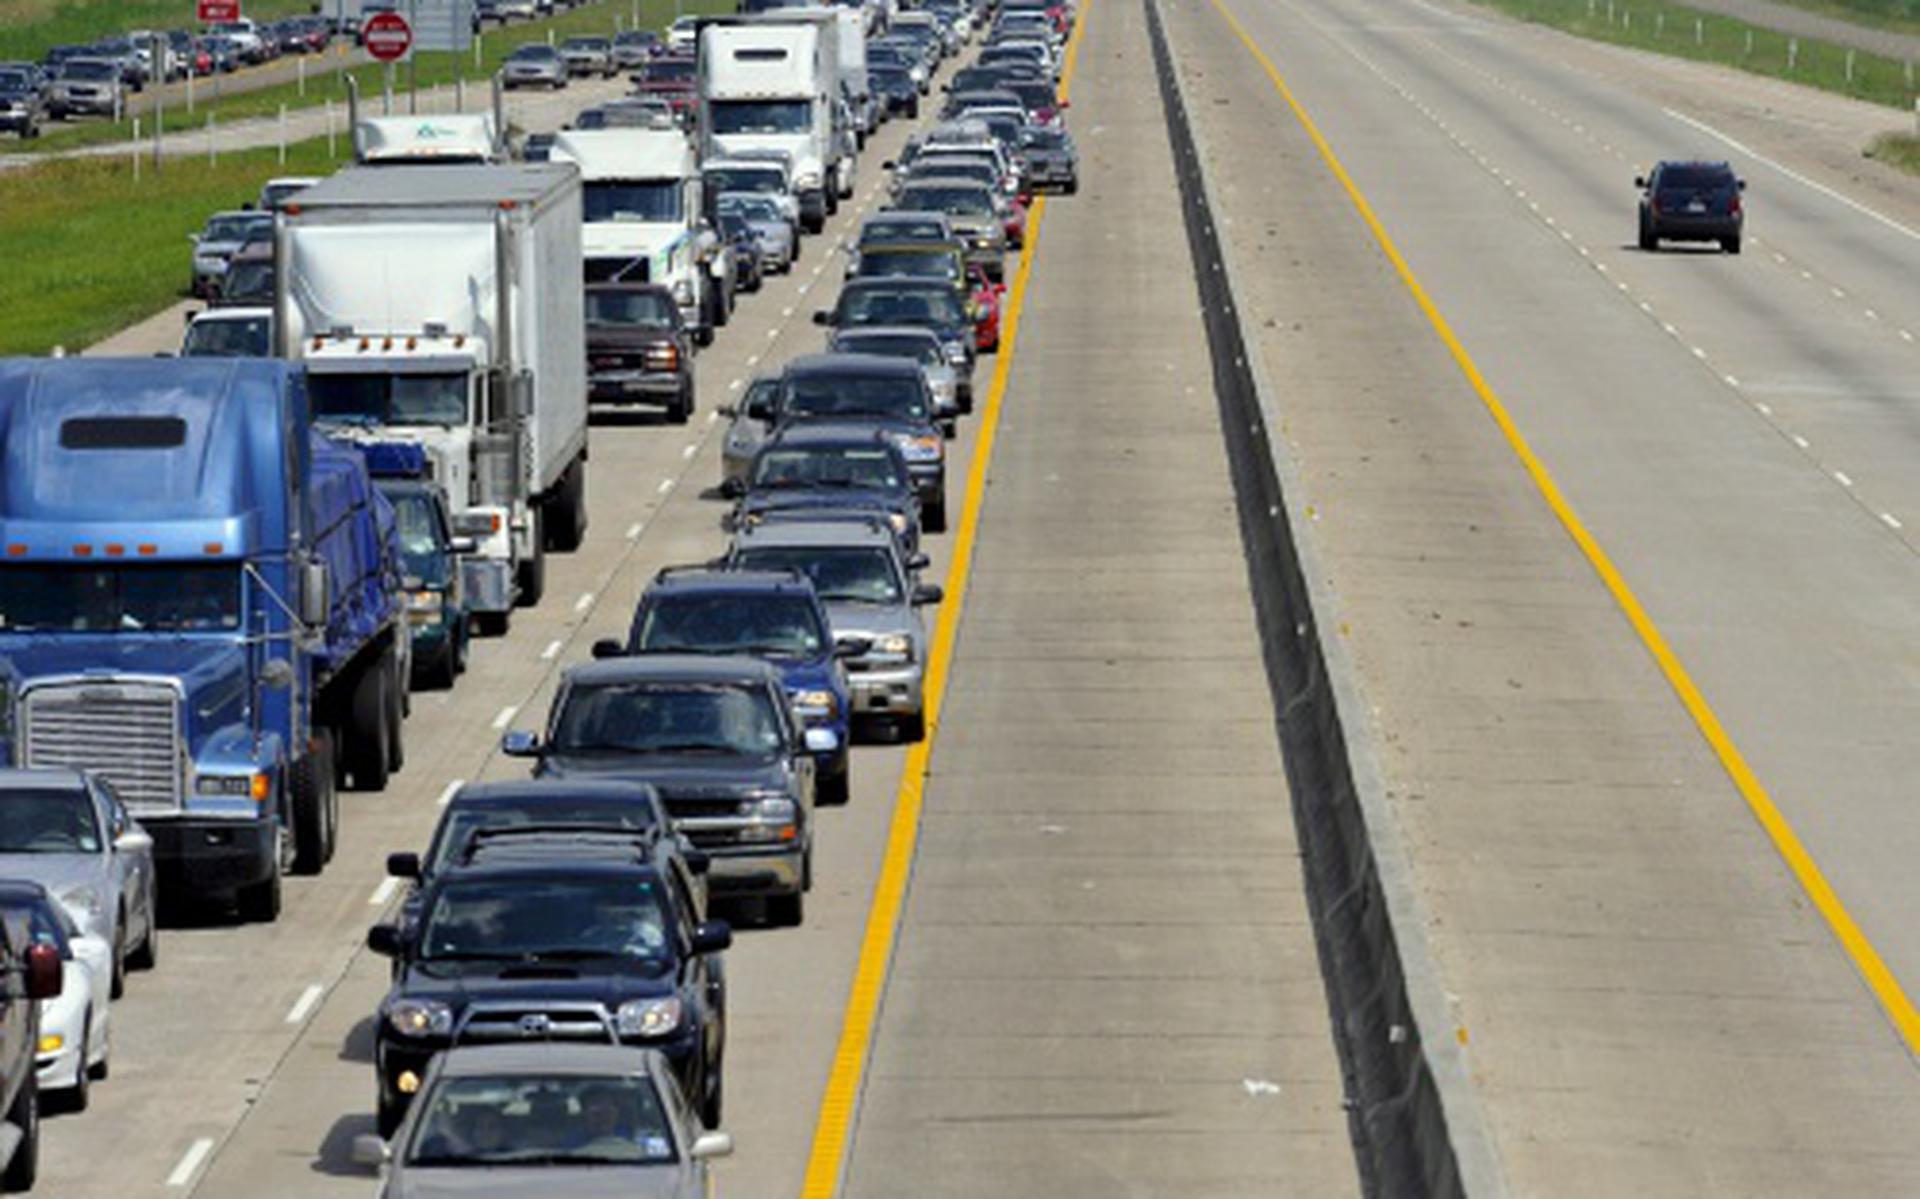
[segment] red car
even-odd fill
[[[1008,245],[1011,249],[1018,250],[1024,247],[1024,233],[1027,215],[1027,203],[1022,197],[1016,197],[1009,201],[1005,218],[1003,224]]]
[[[976,352],[996,353],[1000,343],[1001,311],[1007,285],[990,281],[982,269],[975,267],[971,273]]]
[[[691,57],[662,55],[651,59],[634,77],[636,94],[666,100],[676,115],[693,108],[697,99],[696,61]]]

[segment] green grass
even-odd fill
[[[487,29],[481,41],[481,67],[475,68],[473,54],[421,53],[415,68],[421,89],[463,78],[476,85],[491,75],[514,48],[528,41],[544,40],[550,30],[557,39],[580,34],[613,34],[617,17],[623,28],[633,12],[633,0],[604,0],[543,21]],[[376,64],[310,76],[303,95],[297,81],[214,99],[212,85],[199,86],[191,117],[177,104],[163,114],[167,130],[200,129],[212,114],[217,124],[276,114],[282,105],[292,109],[319,106],[329,99],[342,108],[342,128],[347,94],[344,76],[353,76],[364,98],[377,106],[386,68]],[[38,140],[30,143],[10,138],[0,144],[0,153],[40,153],[129,140],[132,124],[83,119],[65,124],[49,123]],[[660,30],[674,18],[675,0],[642,0],[640,7],[642,25]],[[683,0],[679,11],[690,13],[732,11],[732,0]],[[396,111],[403,111],[408,68],[403,65],[397,71]],[[141,117],[143,137],[152,135],[151,114]],[[0,0],[1,6],[23,0]]]
[[[1903,110],[1912,109],[1915,93],[1904,62],[1862,52],[1854,54],[1851,79],[1846,71],[1849,53],[1844,47],[1808,39],[1794,39],[1769,29],[1662,0],[1474,0],[1479,3],[1533,23],[1549,26],[1584,38],[1701,61],[1716,63]],[[1797,54],[1789,46],[1797,40]]]
[[[132,29],[166,29],[193,25],[194,7],[192,0],[0,0],[0,60],[30,59],[36,61],[54,45],[89,43]],[[245,0],[244,13],[251,18],[266,20],[310,12],[314,7],[313,0]]]
[[[61,344],[75,350],[172,304],[185,295],[190,267],[189,234],[200,231],[208,214],[256,197],[260,184],[276,174],[325,174],[338,164],[328,158],[324,138],[291,146],[284,167],[273,149],[231,154],[210,167],[204,160],[172,162],[159,176],[145,168],[137,184],[125,159],[84,158],[51,162],[25,170],[0,172],[0,260],[9,264],[0,277],[0,354],[39,354]]]
[[[1888,133],[1877,137],[1866,151],[1866,156],[1889,164],[1910,174],[1920,176],[1920,135]]]

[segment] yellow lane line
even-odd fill
[[[1686,669],[1609,556],[1581,520],[1406,261],[1372,207],[1276,67],[1222,0],[1209,0],[1264,71],[1314,145],[1409,292],[1502,433],[1552,511],[1613,597],[1772,843],[1864,979],[1911,1053],[1920,1051],[1920,1012],[1843,904]]]
[[[980,411],[978,445],[969,470],[961,515],[954,534],[943,600],[935,627],[923,684],[927,736],[907,751],[879,875],[874,892],[829,1078],[821,1102],[801,1192],[802,1199],[830,1199],[837,1193],[907,889],[920,826],[925,778],[937,730],[971,568],[986,482],[1047,200],[1036,196],[1028,217],[1024,247],[1002,319],[1001,340],[988,398]],[[1063,100],[1069,92],[1091,3],[1083,5],[1069,44],[1059,90]]]

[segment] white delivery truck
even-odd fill
[[[362,165],[443,164],[482,164],[507,160],[495,118],[489,113],[370,117],[359,117],[354,125],[353,140],[356,161]]]
[[[698,63],[702,158],[718,158],[767,151],[783,151],[790,159],[804,228],[817,233],[840,199],[852,195],[855,167],[853,137],[839,85],[838,16],[829,9],[787,9],[765,14],[721,17],[702,22]]]
[[[733,304],[735,267],[730,248],[718,238],[705,211],[701,166],[689,137],[679,129],[612,128],[561,132],[551,145],[551,161],[577,165],[583,182],[582,254],[587,282],[624,281],[667,285],[700,344],[710,344],[714,328],[727,324]]]
[[[836,5],[828,9],[837,16],[838,24],[836,35],[841,90],[852,110],[853,128],[860,146],[864,147],[865,138],[875,130],[879,124],[881,109],[871,91],[867,63],[867,13],[864,7]]]
[[[476,551],[463,559],[463,577],[473,613],[483,627],[504,632],[513,606],[537,603],[545,587],[545,551],[577,549],[586,529],[587,392],[581,257],[581,192],[578,172],[570,165],[526,164],[346,170],[307,189],[277,213],[274,325],[279,355],[305,363],[314,421],[360,442],[421,445],[453,508],[456,533],[475,539]]]

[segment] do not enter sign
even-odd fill
[[[411,48],[413,40],[412,30],[404,17],[393,11],[380,11],[368,18],[362,30],[363,45],[370,56],[383,63],[396,61],[404,57]]]
[[[196,15],[199,21],[204,24],[215,24],[239,21],[241,14],[240,0],[197,0]]]

